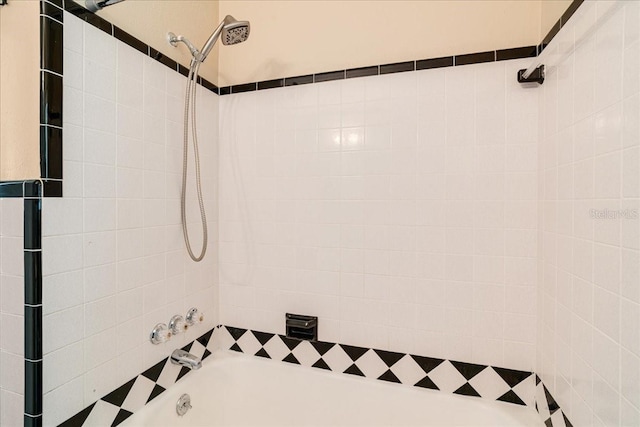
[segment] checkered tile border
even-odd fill
[[[536,374],[535,379],[536,383],[535,400],[535,409],[538,412],[546,427],[573,427],[565,414],[561,409],[549,391]]]
[[[391,382],[469,396],[479,397],[522,405],[534,406],[535,385],[533,373],[508,369],[374,349],[319,341],[303,341],[280,335],[231,327],[221,328],[220,337],[222,348],[275,360]]]
[[[79,427],[85,425],[108,426],[117,426],[191,371],[189,368],[173,365],[167,357],[156,364],[72,417],[59,426],[64,427]],[[204,361],[213,352],[215,343],[213,337],[215,331],[220,330],[220,326],[212,329],[192,342],[182,348]]]
[[[547,427],[573,427],[538,376],[530,372],[374,349],[328,342],[299,340],[276,334],[219,325],[183,348],[187,351],[205,360],[217,347],[274,360],[390,382],[475,397],[534,407]],[[174,365],[166,358],[63,423],[62,427],[79,427],[85,425],[117,426],[191,371],[187,368]]]

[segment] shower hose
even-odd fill
[[[202,189],[197,131],[196,104],[197,81],[200,64],[198,60],[193,60],[191,64],[186,87],[184,121],[183,169],[182,178],[181,205],[181,217],[184,241],[189,255],[192,260],[199,263],[204,257],[207,249],[208,235],[206,216],[202,193]],[[202,226],[202,247],[198,256],[195,255],[190,243],[186,211],[186,201],[189,137],[189,115],[191,109],[191,129],[193,141],[195,172],[196,188]]]

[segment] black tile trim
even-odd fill
[[[404,72],[415,71],[415,61],[406,61],[408,62],[403,62],[390,64],[380,65],[379,70],[380,75],[393,73]]]
[[[41,15],[45,15],[50,17],[62,23],[64,18],[63,10],[61,6],[59,7],[47,1],[41,1],[40,6],[40,11]]]
[[[149,56],[159,62],[163,64],[169,68],[173,70],[178,70],[178,63],[160,52],[153,48],[149,47]],[[188,72],[187,75],[188,77]]]
[[[188,77],[189,75],[190,69],[186,67],[181,64],[178,64],[178,66],[177,71],[182,75],[185,77]],[[149,49],[151,49],[150,47]]]
[[[216,85],[201,77],[199,77],[199,82],[202,86],[211,91],[217,94],[219,93],[219,89]]]
[[[47,16],[40,16],[40,43],[41,49],[40,68],[61,75],[63,74],[63,24]]]
[[[292,77],[288,77],[283,80],[285,80],[284,82],[285,86],[293,86],[298,85],[309,84],[314,82],[314,78],[313,74],[309,74],[311,75],[307,75]]]
[[[42,305],[42,251],[24,251],[24,303],[30,305]],[[33,358],[33,354],[32,356],[28,358]]]
[[[4,182],[0,182],[0,198],[23,198],[24,196],[23,190],[24,184],[23,186],[23,181],[6,181]]]
[[[43,179],[43,197],[62,197],[63,193],[62,180],[51,180]]]
[[[345,79],[345,74],[346,74],[345,70],[339,70],[341,71],[336,71],[320,73],[314,75],[314,82],[317,83],[331,81],[340,80]]]
[[[562,23],[559,19],[553,26],[544,38],[540,44],[541,49],[540,52],[542,52],[551,41],[558,33],[562,27]]]
[[[455,66],[477,64],[477,63],[494,62],[496,59],[496,51],[489,51],[485,52],[473,53],[461,55],[456,55],[454,58],[454,62]]]
[[[28,415],[24,415],[24,427],[42,427],[43,423],[43,419],[42,415],[40,415],[36,417],[32,417]]]
[[[63,131],[61,128],[44,125],[40,125],[40,172],[42,178],[62,179],[63,175],[63,149],[62,145]]]
[[[24,325],[25,329],[33,332],[32,336],[25,335],[24,340],[25,338],[25,360],[34,361],[38,361],[43,358],[42,339],[42,306],[29,306],[25,305],[24,310]],[[25,283],[25,287],[30,284]],[[36,389],[35,395],[38,394]],[[33,413],[32,414],[37,415],[37,413]]]
[[[420,60],[416,61],[416,70],[421,70],[432,69],[437,68],[450,67],[454,66],[454,56],[447,56],[449,57],[444,57],[428,59]]]
[[[585,0],[574,0],[560,18],[561,24],[563,26],[565,25],[577,10],[582,4]]]
[[[24,249],[33,250],[41,250],[41,198],[25,198],[24,203]]]
[[[262,81],[257,83],[257,86],[258,90],[262,90],[275,88],[279,88],[284,86],[284,79],[273,79],[275,80]]]
[[[517,59],[532,57],[537,57],[537,46],[526,46],[517,48],[505,49],[496,51],[496,60],[499,61]]]
[[[145,43],[136,38],[120,28],[114,25],[113,32],[113,36],[117,39],[122,42],[145,55],[149,55],[149,46]]]
[[[62,127],[62,105],[63,101],[62,97],[63,85],[62,76],[42,70],[41,73],[41,89],[40,100],[41,104],[40,109],[40,124],[44,124]]]
[[[30,394],[29,391],[38,390],[42,390],[43,376],[43,361],[33,361],[25,360],[25,415],[36,416],[42,416],[42,406],[43,397],[41,393],[34,393]]]
[[[379,73],[379,66],[374,66],[364,67],[348,69],[346,71],[346,79],[353,78],[371,76],[378,75]]]
[[[257,84],[255,83],[246,83],[248,84],[244,84],[231,86],[231,93],[237,93],[248,92],[257,90]]]
[[[227,87],[220,87],[219,90],[219,95],[227,95],[231,94],[231,87],[229,86],[225,86]]]

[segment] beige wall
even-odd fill
[[[219,23],[218,12],[218,0],[159,0],[155,1],[141,0],[128,0],[98,11],[99,15],[166,55],[188,67],[191,56],[186,46],[182,44],[175,48],[168,44],[166,37],[168,31],[187,37],[199,50]],[[213,82],[217,80],[218,53],[216,47],[200,70],[200,75]],[[84,4],[83,0],[76,0],[79,4]]]
[[[0,16],[0,85],[2,92],[0,99],[0,180],[40,178],[39,160],[39,2],[35,0],[16,0],[3,7]]]
[[[540,43],[540,0],[493,1],[279,1],[221,0],[220,5],[220,16],[231,14],[237,18],[251,20],[251,39],[242,45],[220,48],[219,81],[221,85],[234,84],[280,77],[448,55],[531,45]]]
[[[544,37],[567,9],[572,2],[572,0],[541,0],[541,27],[540,40]]]

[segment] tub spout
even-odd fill
[[[183,366],[188,368],[194,370],[201,368],[202,364],[201,359],[181,349],[177,349],[172,352],[171,358],[171,362],[174,364]]]

